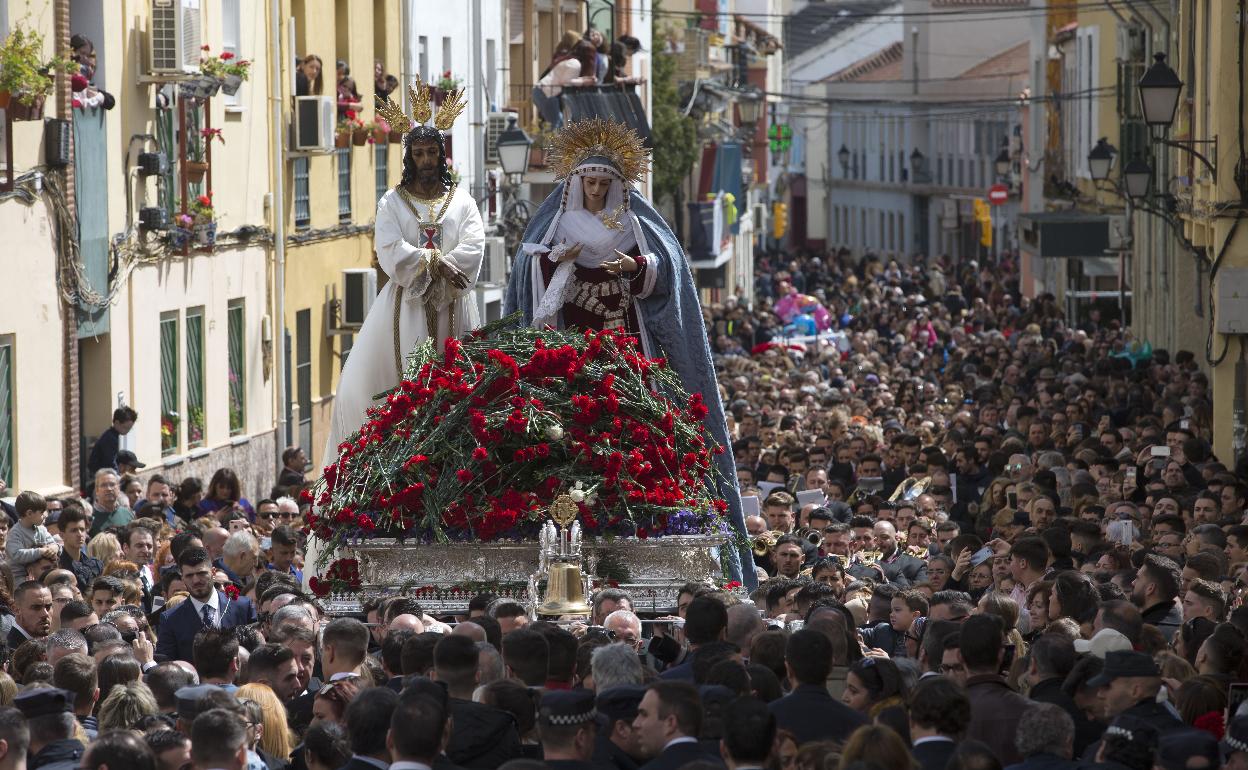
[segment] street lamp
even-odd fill
[[[1150,165],[1139,157],[1135,157],[1127,163],[1122,172],[1123,182],[1127,197],[1132,200],[1140,200],[1148,196],[1152,173]]]
[[[926,159],[923,153],[916,147],[909,157],[912,174],[916,181],[926,173]]]
[[[763,101],[761,94],[754,90],[742,93],[737,102],[737,108],[740,125],[753,128],[761,117]]]
[[[527,171],[531,147],[533,140],[524,130],[519,128],[515,117],[509,117],[508,127],[498,137],[496,141],[496,149],[501,167],[505,175],[512,177],[521,176]]]
[[[1091,177],[1094,181],[1104,181],[1108,179],[1116,154],[1116,149],[1108,143],[1106,138],[1102,137],[1090,152],[1087,158]]]
[[[837,156],[843,172],[848,172],[851,153],[847,146],[843,144],[839,150]]]
[[[1010,172],[1012,164],[1009,152],[1009,142],[1008,138],[1003,138],[1002,147],[994,161],[994,166],[997,177],[1002,178],[1008,176]]]
[[[1163,52],[1154,55],[1155,63],[1146,71],[1137,84],[1144,120],[1150,126],[1169,128],[1175,117],[1183,83],[1172,68],[1165,63],[1166,56]]]

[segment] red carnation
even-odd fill
[[[488,451],[483,447],[478,446],[473,451],[472,456],[475,461],[482,461],[488,458]]]
[[[230,600],[237,600],[240,594],[239,589],[231,583],[224,586],[224,591]]]
[[[219,55],[219,58],[224,61],[228,61],[236,58],[234,53],[226,51]]]
[[[473,480],[474,476],[473,471],[466,469],[460,469],[456,471],[456,476],[459,481],[464,484],[467,484]]]

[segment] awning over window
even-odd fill
[[[565,87],[562,93],[562,103],[565,122],[573,122],[585,119],[600,118],[617,121],[633,128],[642,139],[647,148],[652,147],[650,126],[640,98],[633,89],[619,86],[598,86],[583,88]]]

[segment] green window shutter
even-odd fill
[[[14,484],[13,461],[12,363],[12,344],[0,344],[0,479],[10,486]]]
[[[204,338],[203,313],[202,309],[188,312],[186,321],[187,418],[187,448],[197,448],[205,445],[205,419],[203,354]]]
[[[161,422],[161,456],[176,454],[179,445],[181,418],[179,412],[179,373],[178,340],[178,317],[174,314],[170,317],[162,318],[160,325]]]
[[[246,432],[245,392],[245,310],[242,300],[238,300],[229,307],[227,320],[229,395],[229,422],[230,436]]]

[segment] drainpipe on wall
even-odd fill
[[[63,392],[63,434],[64,450],[63,465],[64,485],[76,490],[80,488],[81,460],[81,416],[79,356],[77,333],[77,306],[62,300]],[[70,130],[70,163],[60,170],[49,170],[48,173],[64,175],[62,185],[70,221],[77,222],[73,134]],[[56,46],[58,50],[69,50],[70,34],[70,0],[56,0],[54,8]],[[56,77],[56,110],[60,118],[72,121],[71,82],[63,73]]]
[[[274,468],[280,469],[282,452],[285,446],[286,425],[285,414],[286,391],[284,294],[285,272],[285,205],[284,184],[285,162],[282,100],[283,96],[282,75],[282,25],[281,0],[270,0],[270,79],[269,90],[271,157],[273,181],[273,203],[271,210],[273,220],[275,273],[274,284],[274,317],[270,323],[274,361],[276,426]],[[305,452],[312,456],[313,447],[304,447]]]

